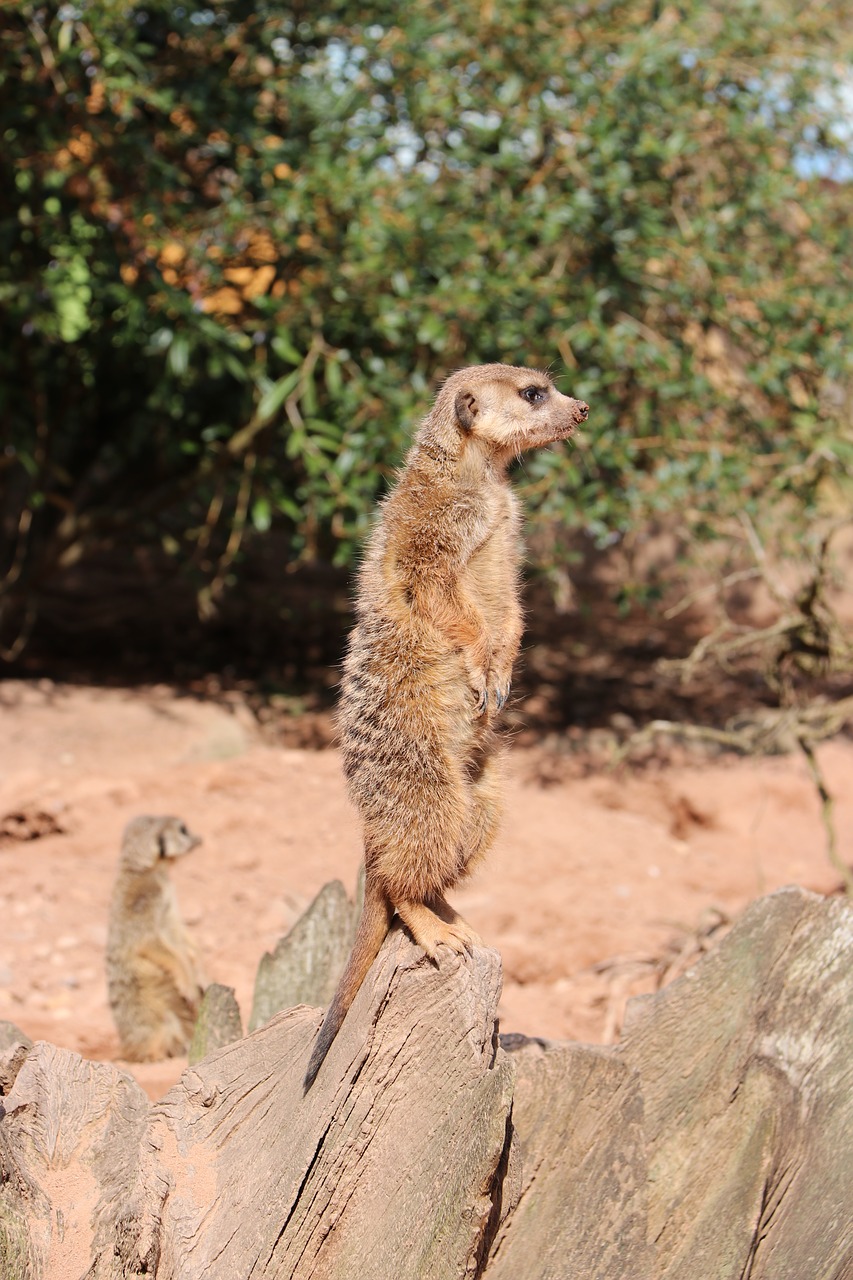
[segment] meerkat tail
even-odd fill
[[[373,961],[377,955],[388,932],[394,912],[393,907],[381,888],[370,886],[369,881],[365,891],[364,904],[352,950],[342,977],[322,1024],[309,1061],[304,1080],[304,1093],[310,1089],[330,1047]]]

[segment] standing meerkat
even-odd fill
[[[175,892],[168,875],[168,862],[189,852],[201,842],[180,819],[170,816],[141,816],[130,821],[124,831],[119,865],[110,906],[106,958],[109,1003],[119,1032],[123,1057],[133,1061],[151,1061],[182,1055],[188,1048],[205,983],[194,948],[179,913]]]
[[[384,502],[359,575],[355,623],[345,659],[338,718],[344,769],[350,794],[364,822],[365,902],[352,952],[311,1054],[304,1085],[308,1090],[396,914],[433,961],[442,943],[461,954],[480,939],[447,902],[443,894],[471,870],[493,842],[500,816],[502,785],[495,723],[507,699],[523,626],[519,584],[521,510],[505,475],[509,462],[524,451],[569,437],[588,414],[588,406],[557,391],[547,375],[518,367],[491,364],[463,369],[447,379],[418,431],[397,484]]]

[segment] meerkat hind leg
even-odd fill
[[[435,894],[427,898],[427,904],[442,921],[453,926],[466,940],[466,947],[470,952],[475,945],[484,945],[481,937],[468,923],[447,901],[442,894]]]
[[[433,961],[438,962],[438,945],[445,944],[461,955],[473,945],[467,927],[460,921],[462,928],[454,922],[445,921],[425,902],[409,900],[395,903],[395,908],[400,918],[415,940]]]

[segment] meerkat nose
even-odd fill
[[[589,412],[589,406],[584,402],[575,401],[575,410],[578,420],[583,421],[587,420]]]

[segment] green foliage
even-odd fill
[[[633,525],[673,513],[692,529],[713,528],[742,508],[759,520],[784,506],[791,530],[853,472],[849,392],[851,293],[849,184],[810,177],[809,153],[844,161],[837,84],[844,71],[842,2],[799,10],[788,3],[665,6],[638,0],[591,5],[448,4],[297,5],[79,2],[17,5],[0,14],[0,402],[6,523],[21,530],[10,579],[37,589],[59,564],[115,539],[158,544],[219,591],[243,537],[288,528],[294,555],[349,561],[438,375],[484,359],[549,364],[563,387],[592,405],[583,447],[529,458],[519,479],[535,516],[609,540]]]

